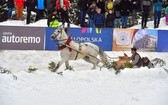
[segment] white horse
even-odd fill
[[[59,47],[60,51],[61,59],[57,65],[54,71],[52,72],[55,72],[65,61],[66,69],[70,69],[70,70],[72,69],[70,65],[69,67],[69,60],[72,60],[83,59],[88,62],[93,64],[93,68],[91,69],[95,69],[99,62],[103,63],[103,65],[106,65],[108,62],[107,58],[107,54],[100,48],[96,45],[92,43],[78,43],[72,40],[71,39],[66,33],[63,27],[61,26],[57,28],[51,36],[51,39],[54,40],[58,40],[59,42]],[[98,57],[99,54],[99,59]]]

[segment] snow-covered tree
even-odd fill
[[[8,19],[7,12],[7,5],[6,0],[0,0],[0,22],[5,21]]]

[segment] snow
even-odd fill
[[[155,29],[159,30],[168,30],[168,25],[166,25],[166,21],[164,16],[162,19],[161,17],[160,23],[158,28]],[[146,29],[154,29],[154,22],[153,21],[149,21],[148,23],[147,21],[147,26],[148,28]],[[137,25],[130,28],[136,29],[140,29],[141,28],[141,24]],[[140,19],[140,21],[141,21],[141,20]]]
[[[0,26],[18,26],[31,27],[48,27],[47,24],[47,20],[45,19],[44,19],[37,21],[38,22],[28,24],[27,26],[26,21],[25,19],[24,21],[18,20],[9,20],[2,22],[0,22]],[[79,27],[79,26],[72,24],[71,23],[70,27]],[[67,26],[67,23],[65,23],[65,26]],[[62,24],[61,22],[60,24]]]
[[[36,50],[28,51],[6,50],[0,50],[0,66],[9,70],[15,75],[17,76],[17,80],[13,80],[12,74],[0,74],[0,105],[168,105],[168,74],[163,68],[159,67],[149,69],[145,67],[129,69],[127,68],[123,70],[116,76],[113,69],[109,69],[103,68],[100,72],[100,68],[91,71],[92,65],[84,61],[85,60],[70,61],[70,65],[74,68],[74,71],[64,71],[62,76],[52,72],[48,69],[49,63],[52,61],[57,62],[61,59],[58,51],[34,51]],[[0,25],[10,26],[37,26],[46,27],[46,20],[41,20],[35,23],[31,23],[30,25],[25,25],[25,21],[18,21],[11,20],[4,22],[0,23]],[[157,57],[163,59],[168,65],[168,53],[158,52],[139,52],[142,57],[147,56],[151,60]],[[111,57],[117,57],[123,55],[123,52],[116,52],[105,52]],[[27,71],[30,67],[39,69],[29,74]],[[168,29],[164,24],[161,24],[159,30],[160,29]],[[62,65],[58,70],[63,70],[65,69],[65,65]],[[148,22],[148,27],[153,27],[152,22]],[[129,56],[132,54],[128,51],[124,52]],[[140,28],[139,25],[132,28]],[[168,68],[167,64],[164,68]],[[165,20],[163,18],[161,23]]]

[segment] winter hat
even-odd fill
[[[138,48],[135,47],[131,48],[131,51],[137,51],[137,49]]]

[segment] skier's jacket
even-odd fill
[[[162,11],[162,2],[158,1],[159,2],[155,2],[154,5],[154,11]]]
[[[68,9],[70,8],[70,4],[69,0],[63,0],[63,4],[61,6],[60,0],[57,0],[56,2],[56,6],[57,10],[59,10],[64,6],[65,6],[67,10]]]
[[[12,0],[8,0],[7,4],[8,6],[8,8],[14,8],[14,1]]]
[[[168,14],[168,5],[165,10],[165,14]]]
[[[141,0],[141,11],[150,11],[151,9],[152,4],[151,0]]]
[[[37,9],[40,10],[44,10],[45,8],[45,1],[43,0],[37,0],[37,4],[36,2],[37,6]]]
[[[48,23],[48,27],[55,27],[56,28],[60,26],[59,24],[59,20],[57,16],[53,14],[51,14],[50,16],[49,14],[47,25]]]
[[[142,63],[140,55],[137,53],[133,55],[132,54],[131,58],[133,66],[141,67],[142,65]]]
[[[16,4],[16,6],[20,7],[24,6],[25,0],[14,0],[14,1]]]

